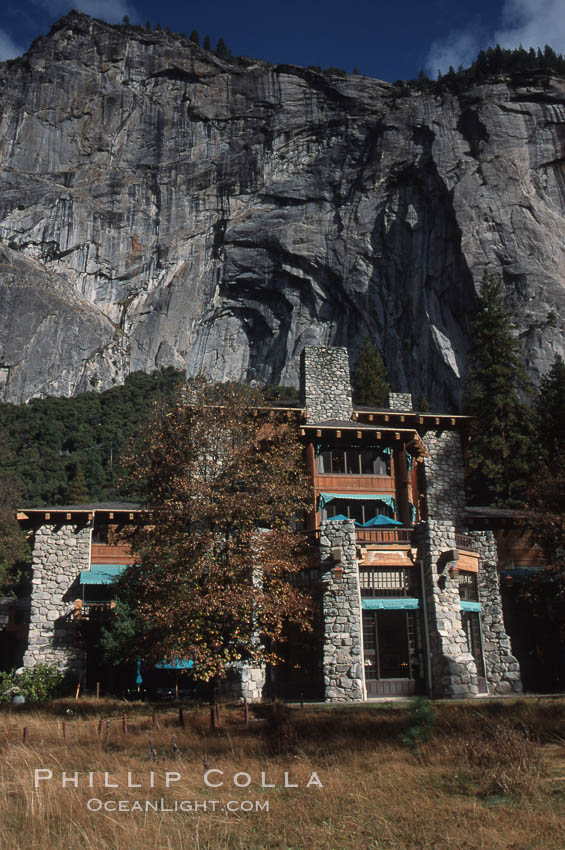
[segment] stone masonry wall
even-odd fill
[[[422,438],[430,457],[424,459],[425,470],[427,515],[429,519],[443,521],[455,526],[457,530],[463,528],[465,507],[464,478],[463,474],[464,466],[463,455],[460,435],[456,431],[445,430],[441,431],[428,431]]]
[[[350,420],[352,415],[352,399],[350,377],[349,355],[346,348],[314,346],[306,346],[302,354],[301,365],[301,398],[307,409],[307,423],[315,423],[330,419]]]
[[[479,692],[477,669],[474,659],[468,648],[466,635],[462,627],[458,576],[451,578],[448,571],[454,560],[449,554],[455,550],[455,526],[448,521],[431,520],[417,528],[416,539],[420,557],[424,562],[424,584],[430,641],[432,685],[432,696],[462,698],[476,696]]]
[[[388,396],[388,406],[391,410],[406,411],[413,411],[413,406],[412,397],[411,393],[394,393],[390,392]]]
[[[242,699],[246,698],[248,702],[255,702],[259,701],[263,698],[266,679],[266,672],[264,666],[252,666],[241,663],[234,663],[231,667],[230,672],[226,679],[222,681],[220,688],[222,695],[235,699]]]
[[[61,670],[79,673],[82,660],[80,650],[73,645],[74,630],[72,614],[74,599],[80,597],[79,572],[90,567],[91,525],[61,524],[43,524],[36,530],[33,547],[33,573],[28,647],[24,657],[24,666],[32,667],[39,663],[55,664]]]
[[[324,586],[323,601],[324,636],[323,664],[326,701],[359,701],[365,698],[363,671],[361,601],[355,543],[355,527],[352,521],[326,522],[321,523],[320,553],[322,580]],[[343,569],[343,574],[339,578],[334,574],[335,555],[339,556],[339,564]]]
[[[482,607],[481,622],[486,679],[490,693],[499,694],[520,693],[522,689],[519,664],[516,658],[512,655],[510,637],[505,633],[497,561],[497,549],[493,531],[472,531],[470,535],[474,541],[475,550],[479,552],[480,556],[478,579],[479,599]]]

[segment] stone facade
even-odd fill
[[[461,529],[464,521],[465,501],[464,478],[464,464],[460,433],[449,430],[427,431],[423,438],[423,442],[430,456],[424,459],[425,479],[425,499],[428,520],[441,520],[455,526],[457,530]]]
[[[496,542],[492,531],[476,531],[469,534],[473,538],[475,550],[480,553],[480,566],[478,576],[479,599],[481,603],[481,625],[486,676],[490,693],[498,694],[520,693],[522,689],[519,664],[516,658],[512,655],[510,638],[505,631],[500,590],[500,581],[497,569],[497,553]]]
[[[458,575],[451,577],[448,572],[456,563],[455,527],[448,521],[429,520],[421,525],[417,533],[419,555],[424,564],[424,589],[430,644],[430,656],[432,687],[432,695],[436,697],[452,697],[461,698],[475,696],[479,693],[479,683],[475,661],[468,647],[467,638],[462,626]]]
[[[66,672],[80,673],[82,661],[81,651],[74,645],[74,630],[72,615],[74,599],[80,597],[79,572],[90,568],[91,525],[45,523],[35,531],[33,546],[33,575],[28,648],[24,656],[24,666],[32,667],[39,663],[51,663]]]
[[[242,663],[233,664],[230,673],[226,679],[221,683],[221,691],[223,695],[233,699],[239,699],[243,701],[244,697],[249,702],[258,702],[263,698],[266,679],[266,671],[264,666],[253,666]]]
[[[390,410],[409,411],[413,411],[413,406],[412,397],[411,393],[394,393],[390,392],[388,396],[388,406]]]
[[[348,349],[317,346],[305,346],[301,361],[301,397],[306,407],[308,423],[316,423],[331,419],[350,420],[352,415],[352,398]]]
[[[362,638],[361,601],[355,543],[355,529],[354,522],[322,522],[320,542],[320,557],[324,590],[322,598],[324,630],[323,669],[326,701],[357,701],[365,699]]]

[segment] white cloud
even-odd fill
[[[565,0],[506,0],[502,13],[502,26],[494,35],[493,43],[499,43],[502,47],[509,48],[518,47],[521,43],[527,50],[531,47],[538,48],[550,44],[558,53],[565,53]]]
[[[430,47],[426,61],[426,71],[434,79],[438,69],[443,73],[447,72],[451,64],[456,71],[460,64],[466,67],[472,63],[480,50],[498,44],[505,48],[514,48],[520,45],[527,49],[541,47],[549,44],[559,53],[565,53],[565,0],[505,0],[501,13],[500,25],[496,30],[488,32],[475,21],[470,22],[469,28],[453,31],[445,38],[434,41]]]
[[[456,71],[460,65],[469,66],[475,58],[481,47],[482,33],[477,27],[466,30],[453,31],[446,39],[435,41],[431,44],[426,61],[426,71],[431,78],[435,79],[439,69],[444,75],[451,65]]]
[[[37,0],[35,1],[55,17],[62,16],[74,8],[89,15],[111,23],[120,23],[123,19],[124,15],[128,15],[132,21],[136,20],[139,16],[134,6],[126,0]]]
[[[0,61],[4,61],[22,55],[26,50],[22,47],[17,45],[5,30],[0,29]]]

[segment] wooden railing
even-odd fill
[[[471,551],[475,551],[475,546],[474,539],[470,536],[464,534],[456,533],[455,536],[455,543],[457,549],[466,549]]]
[[[98,543],[93,543],[91,547],[91,563],[100,564],[134,564],[135,560],[131,553],[130,547],[126,544],[113,545]]]
[[[394,528],[390,529],[382,528],[356,528],[355,531],[357,542],[363,542],[381,544],[412,544],[413,529],[409,528]]]
[[[395,482],[393,477],[387,476],[363,475],[339,474],[325,474],[315,473],[314,480],[314,485],[317,490],[328,492],[333,492],[344,493],[352,491],[357,492],[361,491],[371,495],[378,493],[389,494],[394,493],[395,489]]]

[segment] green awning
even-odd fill
[[[106,585],[114,582],[127,567],[129,565],[117,564],[92,564],[90,570],[83,570],[80,574],[80,584]]]
[[[391,508],[394,512],[396,509],[396,504],[394,498],[390,496],[364,493],[360,494],[354,493],[349,493],[345,494],[320,492],[319,497],[319,510],[323,509],[325,505],[332,501],[337,499],[350,500],[375,501],[379,501]]]
[[[362,598],[361,603],[362,610],[415,610],[420,608],[420,602],[418,598],[406,597],[398,598]]]
[[[474,601],[460,601],[460,611],[477,612],[481,613],[481,603]]]

